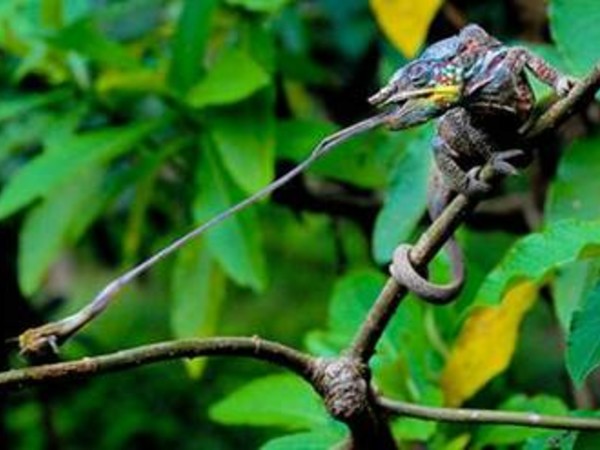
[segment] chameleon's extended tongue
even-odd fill
[[[341,130],[323,139],[308,157],[294,168],[259,191],[189,232],[141,263],[108,284],[83,308],[77,312],[59,321],[49,323],[40,327],[27,330],[19,336],[19,343],[22,353],[37,353],[45,351],[49,348],[56,351],[57,346],[103,312],[122,288],[142,273],[199,235],[240,211],[260,200],[279,188],[301,173],[320,157],[327,153],[335,147],[348,139],[385,123],[395,109],[392,109],[357,123]]]

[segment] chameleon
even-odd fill
[[[576,79],[564,75],[541,58],[524,47],[504,45],[478,25],[472,24],[465,27],[456,35],[431,45],[414,61],[399,69],[382,89],[369,99],[371,104],[382,107],[395,104],[398,113],[389,118],[388,126],[393,130],[405,129],[437,118],[436,129],[432,144],[435,163],[430,176],[428,198],[428,211],[432,222],[438,217],[456,193],[479,198],[490,192],[492,186],[479,179],[480,170],[486,165],[499,175],[512,175],[518,172],[515,164],[526,155],[518,132],[531,117],[535,104],[535,97],[527,76],[528,71],[563,97],[575,86]],[[445,245],[451,261],[452,282],[441,285],[430,283],[410,262],[411,245],[400,244],[394,252],[390,272],[393,278],[423,299],[432,303],[443,304],[453,300],[460,290],[465,278],[463,259],[455,240],[452,236]]]
[[[575,83],[574,79],[563,75],[545,61],[525,48],[505,46],[477,25],[471,24],[460,30],[458,34],[435,43],[426,48],[418,58],[397,70],[388,83],[368,100],[382,112],[325,137],[304,161],[262,189],[184,235],[108,284],[81,310],[61,320],[27,330],[18,337],[21,353],[32,354],[52,350],[104,311],[122,288],[151,267],[196,237],[245,208],[264,198],[302,172],[315,161],[346,140],[380,126],[385,126],[391,130],[402,130],[436,119],[437,125],[432,147],[435,161],[429,185],[428,208],[430,219],[435,220],[456,193],[478,197],[485,196],[491,189],[490,185],[479,179],[479,172],[485,165],[506,176],[517,172],[514,160],[522,156],[523,150],[518,149],[519,141],[518,130],[531,116],[536,101],[525,73],[530,72],[561,95],[566,95]],[[461,289],[465,277],[461,251],[453,238],[446,245],[452,265],[452,282],[434,285],[410,260],[410,245],[400,245],[394,253],[390,269],[391,277],[427,301],[440,304],[450,301]]]

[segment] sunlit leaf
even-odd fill
[[[380,27],[391,42],[407,57],[414,57],[425,41],[429,27],[439,8],[443,0],[423,0],[419,1],[405,0],[370,0],[370,5]]]
[[[286,4],[290,2],[290,0],[224,0],[229,4],[235,6],[241,6],[247,9],[252,11],[263,12],[274,12],[280,9]]]
[[[481,304],[497,304],[507,290],[515,284],[527,280],[536,283],[542,283],[550,271],[563,265],[581,259],[600,256],[600,221],[590,221],[563,220],[547,226],[543,231],[529,235],[517,241],[507,253],[503,259],[488,275],[484,281],[476,297],[476,303]]]
[[[330,450],[346,438],[346,432],[339,426],[335,427],[333,423],[332,426],[327,428],[304,433],[298,433],[276,438],[269,441],[259,448],[261,450]]]
[[[211,105],[223,105],[237,102],[248,97],[269,83],[269,76],[262,67],[243,51],[231,48],[225,51],[208,71],[205,77],[192,87],[185,100],[193,107],[199,108]]]
[[[600,49],[596,44],[600,39],[600,30],[596,25],[600,19],[600,4],[594,0],[551,0],[550,5],[550,25],[552,33],[557,45],[564,55],[567,61],[572,64],[572,69],[579,75],[583,74],[592,68],[600,58]]]
[[[172,42],[173,54],[168,78],[171,85],[182,92],[186,92],[194,83],[202,72],[203,60],[206,46],[211,30],[211,24],[214,12],[218,4],[218,0],[186,0],[180,15],[175,35]]]
[[[217,328],[225,295],[225,277],[209,252],[205,249],[205,245],[201,240],[197,240],[184,247],[178,252],[172,275],[172,286],[171,327],[176,338],[205,337],[213,336]],[[203,357],[185,361],[191,376],[196,378],[201,375],[206,362]]]
[[[212,406],[209,412],[211,418],[219,423],[228,424],[262,426],[277,426],[292,429],[308,429],[326,426],[330,420],[320,399],[310,386],[298,376],[287,374],[269,375],[252,381]]]
[[[600,325],[600,284],[597,284],[587,297],[581,309],[575,312],[571,322],[567,348],[567,368],[572,379],[580,386],[590,372],[600,364],[600,339],[598,339],[598,332]]]
[[[251,287],[256,290],[264,288],[266,281],[266,273],[264,257],[261,247],[260,228],[256,215],[256,211],[249,209],[233,216],[206,233],[205,241],[214,258],[219,262],[227,274],[240,284]],[[202,157],[199,163],[197,175],[198,194],[194,202],[194,217],[197,223],[205,222],[238,202],[243,196],[230,179],[210,146],[206,146],[202,152]]]
[[[209,131],[212,138],[226,169],[238,185],[248,194],[253,193],[265,186],[272,180],[274,173],[275,143],[275,123],[273,97],[270,92],[260,92],[249,99],[234,106],[214,109],[208,119]]]
[[[137,123],[122,127],[107,128],[74,136],[63,143],[63,148],[59,151],[46,152],[34,158],[12,177],[0,194],[0,218],[8,216],[54,188],[70,180],[76,180],[81,171],[97,167],[118,156],[128,151],[138,142],[156,128],[159,122],[152,121],[144,123]]]
[[[506,369],[512,357],[518,336],[518,329],[524,315],[533,304],[537,296],[537,288],[532,282],[525,282],[510,289],[504,297],[501,305],[496,307],[481,307],[474,310],[466,320],[452,349],[441,376],[441,384],[445,395],[446,403],[451,406],[458,406],[478,392],[491,379]]]
[[[160,93],[165,90],[164,81],[164,74],[156,70],[138,69],[140,70],[105,70],[96,78],[95,87],[99,94],[104,95],[116,91],[124,91],[128,93],[148,93],[155,92]]]

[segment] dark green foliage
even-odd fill
[[[374,113],[365,100],[404,59],[382,36],[365,0],[294,2],[290,0],[4,0],[0,2],[0,231],[10,239],[0,244],[4,260],[18,275],[3,274],[2,316],[7,317],[3,340],[36,323],[66,315],[86,303],[111,278],[266,184],[285,169],[302,160],[321,139],[338,128]],[[350,342],[385,280],[386,268],[396,243],[413,239],[424,227],[431,127],[398,133],[377,130],[341,146],[276,195],[220,225],[154,269],[125,291],[106,315],[65,346],[61,358],[76,358],[169,338],[256,334],[307,349],[321,356],[335,355]],[[527,278],[536,284],[556,315],[551,327],[535,329],[566,345],[556,358],[566,363],[546,375],[571,393],[573,382],[596,404],[600,387],[595,369],[600,363],[600,309],[598,251],[600,241],[600,148],[597,107],[553,138],[541,140],[539,156],[546,162],[505,185],[498,194],[520,199],[532,192],[544,213],[539,229],[527,229],[524,210],[478,211],[458,237],[468,259],[468,284],[456,304],[436,309],[408,297],[380,341],[372,366],[376,388],[390,397],[435,406],[445,403],[439,376],[466,316],[478,305],[499,303],[509,287]],[[213,360],[173,363],[11,397],[0,408],[4,419],[0,435],[1,448],[204,448],[325,449],[345,438],[345,429],[330,418],[314,392],[300,378],[273,373],[253,361]],[[435,450],[519,446],[531,450],[597,448],[597,435],[489,427],[473,428],[402,418],[392,421],[394,437],[407,448],[416,440]],[[593,0],[551,0],[548,24],[554,41],[526,44],[566,72],[581,76],[600,58],[600,2]],[[546,385],[526,386],[517,378],[501,375],[470,402],[472,406],[558,414],[583,408],[570,395],[548,394]],[[545,39],[544,30],[513,14],[521,2],[468,1],[451,3],[469,20],[479,22],[503,39]],[[440,11],[430,27],[430,42],[455,31],[451,13]],[[3,368],[23,362],[6,344],[1,355]],[[434,278],[447,278],[448,267],[442,255],[430,269]],[[537,369],[512,366],[508,372],[535,373]],[[517,364],[536,364],[521,357]]]

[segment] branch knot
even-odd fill
[[[328,410],[333,417],[344,422],[363,413],[369,406],[369,382],[370,374],[367,366],[356,358],[344,356],[336,359],[319,359],[316,365],[314,375],[314,382],[317,389],[321,394]]]

